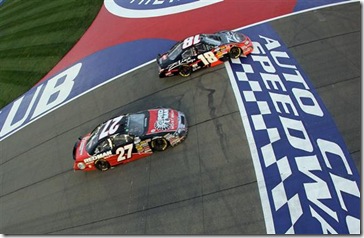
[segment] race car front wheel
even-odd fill
[[[192,68],[188,65],[181,65],[179,68],[179,73],[182,77],[186,77],[190,76],[192,72]]]
[[[168,145],[168,143],[166,139],[164,138],[157,138],[151,141],[151,148],[156,151],[163,151],[167,149]]]
[[[100,160],[95,161],[95,166],[98,170],[103,171],[108,171],[106,170],[110,169],[111,166],[110,166],[109,162],[103,159],[98,159]]]
[[[232,49],[231,47],[229,54],[231,58],[236,59],[240,57],[242,53],[242,52],[241,48],[237,47],[233,47]]]

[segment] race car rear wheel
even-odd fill
[[[187,65],[181,65],[179,68],[179,74],[183,77],[187,77],[191,75],[192,71],[192,70],[191,66]]]
[[[103,171],[108,171],[106,170],[110,169],[111,166],[110,166],[109,162],[103,159],[98,159],[100,160],[95,161],[95,166],[98,170]]]
[[[151,141],[151,148],[156,151],[163,151],[167,149],[168,145],[168,143],[166,139],[164,138],[156,138]]]
[[[236,59],[240,57],[242,53],[242,52],[241,48],[237,47],[232,47],[230,50],[229,54],[231,58]]]

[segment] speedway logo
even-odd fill
[[[261,34],[243,32],[248,34],[254,42],[255,49],[248,58],[233,60],[226,64],[229,75],[239,107],[249,143],[256,172],[266,224],[267,232],[279,234],[342,234],[346,233],[355,234],[360,233],[360,177],[343,140],[333,120],[305,74],[290,54],[275,32],[267,25],[255,27],[254,31]]]
[[[105,0],[104,4],[107,10],[114,15],[121,17],[128,18],[145,18],[156,17],[174,14],[192,10],[218,3],[224,0],[127,0],[129,1],[121,0]]]

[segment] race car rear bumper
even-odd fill
[[[178,127],[177,132],[179,137],[185,137],[187,133],[188,129],[187,119],[186,118],[185,114],[179,111],[178,114]]]

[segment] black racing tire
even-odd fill
[[[179,75],[183,77],[187,77],[191,75],[192,71],[192,70],[191,66],[187,65],[181,65],[179,68]]]
[[[167,149],[168,145],[168,141],[164,138],[158,138],[154,139],[150,142],[152,150],[157,151],[163,151]]]
[[[230,54],[230,58],[236,59],[240,57],[242,53],[242,49],[239,47],[233,47],[230,49],[229,56]]]
[[[100,159],[96,161],[95,162],[95,166],[98,170],[103,171],[107,171],[111,167],[109,162],[104,159]]]

